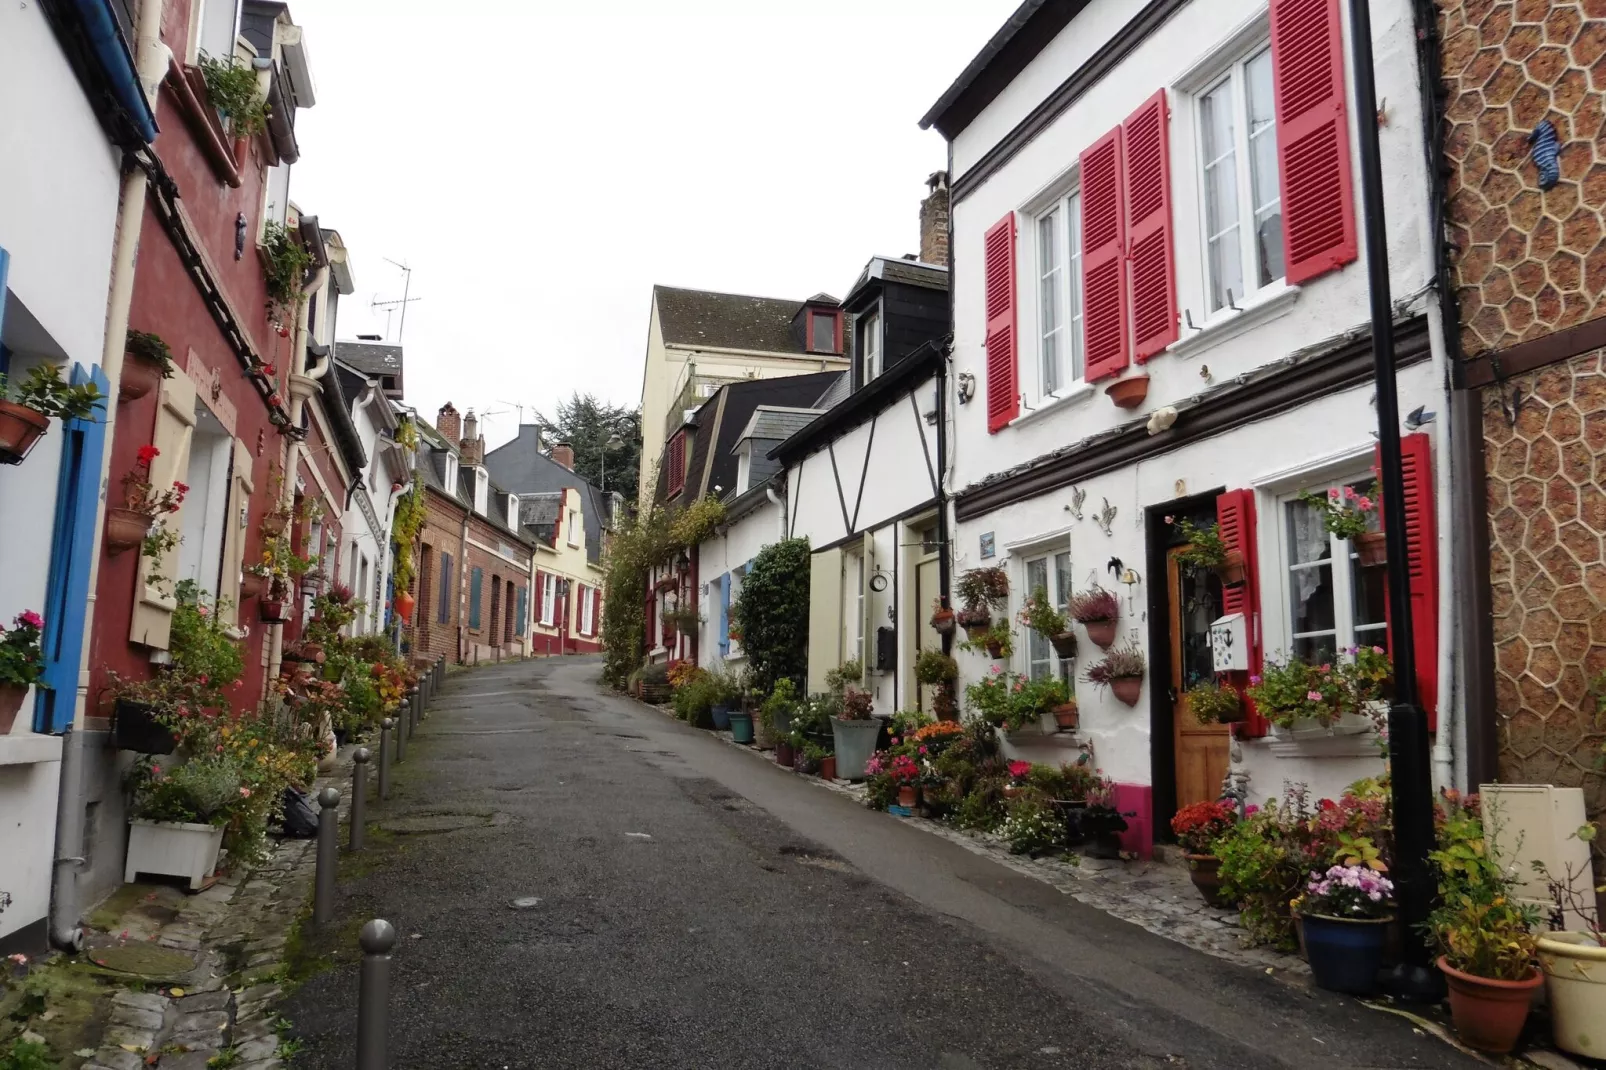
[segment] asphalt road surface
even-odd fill
[[[396,924],[389,1064],[413,1070],[828,1068],[955,1070],[1068,1067],[1333,1068],[1482,1066],[1398,1017],[1208,957],[1078,903],[1045,884],[818,787],[647,708],[600,691],[596,659],[558,659],[476,669],[450,678],[399,770],[391,802],[371,810],[377,844],[341,881],[339,940],[349,943],[356,920],[381,915]],[[283,1009],[302,1048],[291,1063],[298,1070],[348,1070],[354,1064],[355,958],[347,954],[300,986]]]

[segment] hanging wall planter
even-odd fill
[[[949,608],[939,606],[933,613],[930,622],[932,628],[940,635],[945,636],[952,635],[956,629],[956,619],[954,611]]]
[[[400,620],[405,624],[410,624],[416,602],[413,596],[405,590],[394,596],[393,607]]]
[[[272,512],[265,515],[261,522],[261,530],[264,535],[274,539],[283,534],[288,527],[289,515],[283,512]]]
[[[1125,409],[1132,409],[1142,404],[1146,397],[1149,384],[1149,375],[1141,374],[1115,381],[1106,388],[1106,393],[1117,407]]]
[[[1107,649],[1115,642],[1117,631],[1117,621],[1113,619],[1083,622],[1090,641],[1102,649]]]
[[[0,687],[0,737],[9,734],[29,688],[25,686],[8,684]]]
[[[1079,708],[1077,703],[1074,699],[1055,707],[1052,711],[1056,726],[1059,731],[1072,731],[1079,727]]]
[[[1143,681],[1141,677],[1117,677],[1109,683],[1111,691],[1117,699],[1130,707],[1135,707],[1140,699]]]
[[[174,753],[177,745],[171,730],[157,719],[155,706],[126,699],[119,699],[114,703],[111,738],[114,748],[150,755],[162,755]]]
[[[150,532],[154,519],[151,515],[134,509],[108,506],[106,511],[105,543],[109,553],[114,556],[139,546]]]
[[[1234,551],[1228,553],[1224,561],[1216,567],[1216,571],[1223,584],[1227,586],[1242,586],[1246,580],[1246,574],[1245,563],[1240,553]]]
[[[283,622],[288,619],[288,601],[282,598],[270,598],[259,600],[259,610],[261,618],[264,622],[273,623]]]
[[[1387,564],[1386,536],[1382,531],[1365,533],[1355,537],[1352,541],[1357,551],[1362,567],[1371,567]]]
[[[264,586],[264,581],[262,577],[253,573],[244,573],[241,578],[239,591],[241,599],[254,598],[261,594]]]
[[[159,368],[145,361],[131,357],[125,362],[120,373],[118,395],[120,401],[132,401],[146,396],[160,384],[162,376]]]
[[[1077,639],[1073,630],[1051,635],[1049,638],[1057,656],[1061,659],[1070,659],[1076,657],[1077,647]]]
[[[0,400],[0,463],[13,465],[21,463],[48,428],[50,418],[34,409],[8,401]]]

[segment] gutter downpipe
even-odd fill
[[[787,502],[785,497],[776,495],[773,481],[765,486],[766,497],[771,503],[779,506],[780,510],[778,540],[785,540],[787,536]]]
[[[106,507],[106,476],[113,449],[117,403],[141,229],[148,188],[148,175],[125,154],[109,290],[101,368],[107,380],[106,428],[100,467],[102,486],[92,542],[84,634],[92,639]],[[85,641],[82,649],[73,721],[63,738],[48,928],[51,944],[74,953],[82,948],[83,936],[77,899],[77,872],[84,862],[83,724],[87,716],[89,668],[93,642]],[[136,26],[136,71],[147,102],[154,102],[171,54],[160,40],[161,0],[142,0]]]
[[[306,399],[316,388],[316,382],[327,370],[328,360],[317,374],[307,373],[307,355],[309,306],[312,298],[326,284],[331,269],[326,263],[319,266],[309,281],[302,286],[297,308],[291,372],[288,382],[291,398],[289,418],[291,428],[299,429]],[[301,459],[302,443],[298,438],[289,437],[281,495],[283,504],[292,506],[295,490],[295,476]],[[278,677],[282,665],[284,621],[273,623],[269,632],[269,657],[266,677],[270,682]]]

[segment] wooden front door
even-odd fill
[[[1176,804],[1179,809],[1194,802],[1218,799],[1228,767],[1229,727],[1218,724],[1201,725],[1188,710],[1185,690],[1213,676],[1209,639],[1210,623],[1222,615],[1222,594],[1220,580],[1212,570],[1189,567],[1178,561],[1178,549],[1172,549],[1167,556],[1171,648],[1170,686],[1173,699],[1176,784]]]

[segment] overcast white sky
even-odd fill
[[[292,16],[305,28],[319,102],[297,119],[302,158],[292,173],[291,199],[341,233],[353,253],[358,291],[341,305],[340,337],[385,329],[370,300],[400,298],[403,277],[385,256],[415,268],[405,336],[407,401],[430,418],[445,400],[493,414],[485,430],[494,445],[514,435],[517,405],[548,410],[576,389],[631,407],[638,403],[651,285],[660,283],[800,299],[822,290],[842,297],[869,256],[918,250],[917,209],[928,173],[946,166],[945,143],[916,122],[1018,4],[1018,0],[455,0],[292,0]]]

